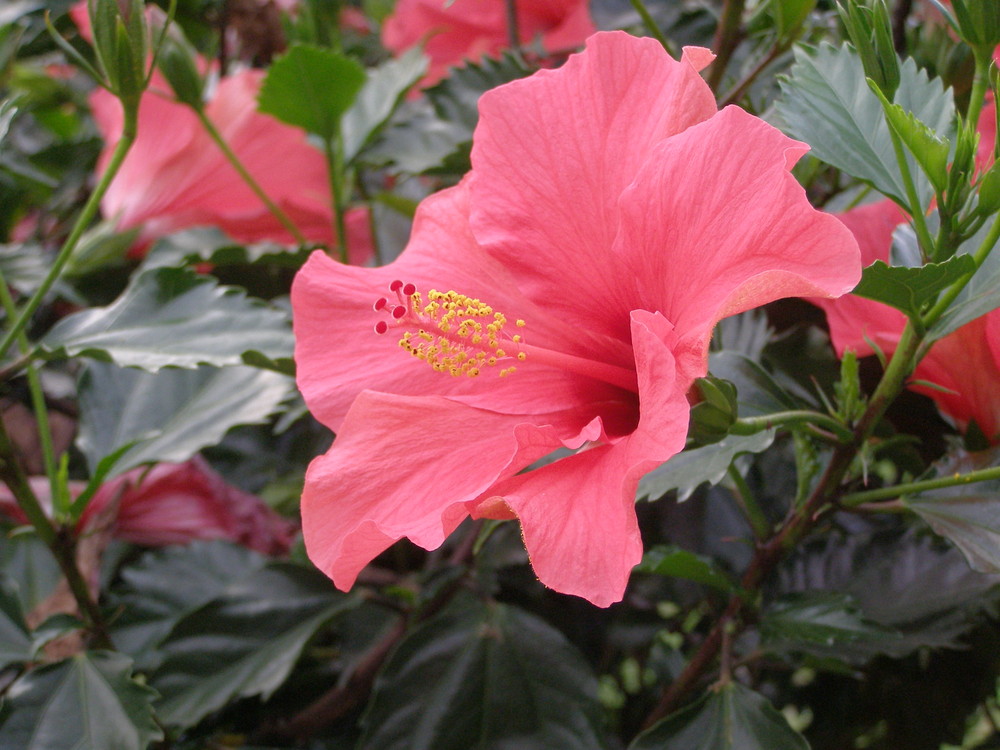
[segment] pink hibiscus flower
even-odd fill
[[[90,501],[77,525],[77,533],[84,534],[100,521],[111,503],[119,502],[114,514],[112,535],[116,538],[150,547],[189,543],[195,540],[226,539],[266,554],[286,554],[295,532],[293,524],[273,511],[258,498],[229,484],[199,457],[180,464],[159,464],[151,468],[135,468],[101,486]],[[19,523],[28,521],[4,485],[0,490],[0,512]],[[45,477],[31,477],[31,485],[40,500],[50,509],[49,483]],[[70,490],[74,497],[83,490],[83,482],[72,482]]]
[[[398,54],[422,42],[426,42],[424,49],[431,62],[429,71],[421,83],[426,87],[445,77],[448,68],[467,60],[476,61],[487,55],[494,55],[509,46],[505,0],[399,0],[393,12],[384,22],[382,36],[384,47]],[[539,37],[545,50],[551,52],[578,48],[595,30],[589,12],[587,0],[519,0],[517,7],[519,36],[523,43],[530,43]]]
[[[642,549],[633,503],[638,478],[684,448],[689,414],[688,389],[706,370],[706,346],[718,319],[791,294],[840,295],[853,288],[861,272],[856,244],[842,223],[813,209],[788,170],[808,148],[734,106],[717,112],[712,94],[697,72],[713,58],[705,49],[689,48],[677,63],[655,42],[617,32],[597,34],[563,67],[497,88],[482,97],[469,174],[461,183],[422,202],[408,247],[395,263],[381,268],[347,268],[315,253],[297,276],[292,291],[299,385],[313,413],[338,434],[333,449],[310,464],[301,505],[308,554],[342,588],[349,588],[364,565],[404,535],[426,549],[436,548],[465,517],[518,518],[532,565],[543,584],[605,606],[619,600]],[[573,453],[525,472],[535,461],[562,447]]]
[[[930,397],[944,414],[950,417],[959,429],[964,430],[973,419],[992,443],[1000,443],[1000,310],[996,310],[965,325],[935,343],[916,368],[912,379],[934,383],[947,391],[914,384],[911,388]],[[861,356],[873,353],[873,343],[888,356],[895,350],[906,323],[904,314],[884,304],[852,295],[835,300],[814,300],[826,311],[834,346],[839,356],[849,349]],[[889,261],[893,229],[908,220],[907,215],[891,201],[887,199],[850,210],[839,216],[859,241],[864,266],[878,260]]]
[[[141,226],[140,244],[181,229],[202,225],[216,226],[240,242],[275,241],[289,244],[295,240],[246,185],[202,127],[192,109],[173,100],[167,84],[158,74],[140,102],[137,140],[103,200],[101,209],[106,217],[115,218],[121,230]],[[328,245],[335,244],[326,167],[322,154],[307,142],[306,133],[256,111],[263,70],[244,70],[221,79],[205,109],[208,116],[267,195],[279,205],[308,240]],[[100,172],[105,168],[123,127],[121,107],[113,95],[102,89],[91,94],[91,108],[106,145],[97,165]],[[365,208],[348,212],[350,262],[363,263],[372,256],[372,242]]]

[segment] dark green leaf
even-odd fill
[[[852,598],[846,594],[827,592],[812,592],[790,595],[768,606],[763,613],[760,626],[762,638],[766,647],[784,650],[794,650],[804,645],[815,644],[830,646],[858,641],[891,640],[899,636],[895,631],[866,619]]]
[[[953,542],[964,554],[973,569],[986,573],[1000,573],[1000,480],[990,480],[929,491],[903,497],[904,504],[923,518],[937,533]],[[939,476],[951,476],[996,466],[1000,457],[1000,447],[974,454],[959,450],[936,466]]]
[[[0,546],[0,571],[11,580],[17,582],[16,592],[21,602],[22,611],[29,612],[50,595],[63,576],[57,563],[49,550],[32,531],[18,534],[5,538]]]
[[[600,722],[596,680],[580,654],[560,634],[536,616],[503,604],[487,604],[461,596],[439,615],[415,628],[396,649],[376,682],[374,696],[363,719],[363,735],[357,750],[479,750],[507,748],[521,750],[597,750],[602,747],[597,728]]]
[[[738,588],[733,580],[719,569],[712,559],[671,545],[658,545],[648,550],[644,555],[642,561],[634,570],[640,572],[686,579],[730,593],[735,592]]]
[[[20,678],[11,687],[0,713],[0,750],[146,750],[150,742],[162,739],[162,733],[154,720],[150,704],[156,692],[132,680],[132,661],[122,654],[98,651],[81,653],[67,660],[33,670]]]
[[[428,60],[416,46],[398,58],[392,59],[371,70],[353,105],[344,115],[342,125],[345,159],[349,162],[375,137],[389,119],[408,90],[420,80],[427,70]]]
[[[881,104],[868,87],[860,58],[845,44],[838,48],[824,44],[810,52],[801,48],[796,50],[796,62],[788,79],[782,81],[782,98],[776,103],[777,113],[787,133],[810,144],[814,156],[868,183],[906,206],[906,193]],[[954,106],[949,92],[937,81],[929,80],[911,58],[900,67],[901,82],[894,101],[944,140],[950,138],[954,129]],[[921,203],[925,207],[933,193],[928,181],[917,169],[915,160],[909,156]]]
[[[194,228],[175,233],[159,239],[152,247],[141,266],[143,270],[167,266],[172,267],[184,267],[196,262],[206,262],[214,266],[245,265],[260,263],[298,269],[304,262],[312,250],[306,248],[265,243],[246,245],[237,242],[215,228]]]
[[[263,568],[266,558],[244,547],[222,541],[201,541],[183,546],[174,546],[146,553],[135,564],[124,567],[120,574],[121,582],[111,591],[110,606],[122,613],[112,623],[111,637],[118,649],[134,657],[139,668],[149,671],[158,665],[161,655],[155,648],[181,618],[214,599],[226,589]]]
[[[880,260],[863,270],[862,279],[853,294],[884,303],[902,311],[910,317],[918,317],[925,305],[935,300],[940,292],[959,279],[975,270],[975,263],[969,255],[956,255],[942,263],[929,263],[920,267],[890,266]]]
[[[715,690],[694,704],[668,717],[642,734],[629,746],[629,750],[808,750],[809,746],[805,739],[791,728],[783,716],[763,697],[740,684],[732,682]]]
[[[17,593],[17,585],[5,575],[0,575],[0,670],[11,664],[23,663],[31,660],[34,650],[29,630],[24,620],[24,614]]]
[[[970,569],[960,552],[927,534],[888,532],[869,533],[855,528],[851,534],[841,538],[834,536],[797,552],[781,571],[779,590],[785,592],[847,594],[857,603],[866,620],[897,631],[900,637],[887,640],[881,637],[837,643],[832,649],[819,644],[802,646],[803,651],[853,664],[863,664],[880,653],[899,658],[921,648],[959,648],[962,636],[980,620],[982,613],[992,611],[998,598],[997,584],[1000,576],[980,574]]]
[[[637,499],[657,499],[675,488],[678,492],[678,500],[686,500],[702,483],[716,484],[722,480],[732,462],[737,456],[747,453],[758,453],[767,449],[774,440],[775,430],[766,430],[749,436],[729,435],[719,442],[679,453],[641,479],[637,491]]]
[[[110,476],[144,463],[163,461],[182,462],[204,447],[217,444],[228,430],[236,425],[261,423],[266,420],[290,393],[291,383],[287,377],[276,373],[243,366],[221,368],[201,367],[195,370],[165,368],[155,374],[93,361],[80,376],[80,428],[77,442],[92,472],[104,457],[130,441],[138,441],[117,463]]]
[[[478,121],[478,99],[486,91],[500,85],[529,75],[532,71],[514,55],[506,54],[499,58],[485,58],[477,63],[470,63],[452,71],[450,75],[425,93],[433,108],[421,102],[399,112],[400,116],[385,133],[384,138],[365,154],[365,159],[378,164],[394,164],[403,172],[416,174],[432,170],[450,171],[460,173],[467,171],[473,131]]]
[[[206,716],[238,698],[256,696],[266,699],[285,682],[307,644],[319,630],[337,616],[356,606],[360,599],[336,592],[328,579],[316,570],[289,563],[271,563],[227,587],[210,602],[181,618],[160,646],[164,659],[150,681],[163,696],[157,704],[158,715],[169,726],[192,727]]]
[[[247,298],[244,291],[235,287],[219,286],[213,278],[199,275],[187,269],[159,268],[135,275],[121,296],[111,306],[85,310],[63,319],[39,342],[42,349],[56,356],[89,356],[125,367],[140,367],[151,372],[167,367],[195,368],[202,363],[218,367],[241,364],[245,353],[261,354],[272,360],[291,359],[293,344],[290,321],[286,312],[257,300]]]
[[[259,111],[272,115],[283,122],[330,139],[338,132],[341,118],[354,102],[365,81],[365,70],[358,62],[328,49],[300,44],[295,44],[271,65],[262,85],[258,99]]]
[[[738,412],[740,417],[749,417],[760,416],[782,411],[802,408],[803,404],[778,383],[771,374],[757,362],[737,352],[724,350],[710,354],[709,370],[712,374],[733,383],[737,389]]]

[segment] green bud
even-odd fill
[[[690,418],[689,436],[700,444],[711,444],[724,439],[737,418],[737,394],[735,386],[728,381],[710,376],[696,379],[696,386],[703,400],[692,408]]]
[[[982,177],[979,183],[979,192],[978,211],[987,216],[992,215],[1000,211],[1000,163],[994,162],[989,169]]]
[[[165,37],[157,58],[157,65],[169,84],[176,98],[181,102],[199,111],[203,106],[204,81],[197,68],[195,53],[186,40],[172,29],[170,33]]]
[[[964,41],[974,48],[981,48],[991,52],[1000,41],[1000,4],[995,0],[952,0],[953,19],[950,19]]]
[[[93,34],[93,42],[99,67],[109,89],[119,97],[136,101],[146,86],[146,60],[149,49],[147,24],[142,0],[88,0],[88,8]]]
[[[888,101],[892,101],[900,82],[900,73],[899,60],[893,45],[890,16],[883,0],[874,0],[869,4],[849,0],[845,2],[838,2],[838,11],[843,22],[849,38],[862,61],[866,76],[874,81]]]

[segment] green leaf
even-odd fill
[[[314,569],[276,561],[228,586],[210,602],[181,618],[161,645],[164,660],[150,680],[163,697],[157,704],[157,714],[168,726],[193,727],[204,717],[239,698],[257,696],[265,700],[285,682],[308,643],[319,630],[337,616],[358,605],[361,599],[336,592],[327,578]]]
[[[737,683],[731,682],[712,691],[696,703],[666,718],[635,739],[627,750],[808,750],[809,746],[805,739],[791,728],[785,719],[764,697]]]
[[[719,442],[679,453],[641,479],[637,491],[637,499],[657,499],[672,490],[677,489],[679,502],[685,500],[703,483],[716,484],[724,478],[729,466],[737,456],[747,453],[758,453],[767,449],[774,440],[775,433],[773,429],[747,436],[729,435]]]
[[[795,52],[796,62],[789,77],[781,82],[782,96],[776,104],[777,115],[788,134],[809,144],[814,156],[866,182],[903,205],[907,205],[906,193],[882,107],[877,98],[868,87],[860,58],[845,44],[838,48],[823,44],[810,52],[798,47]],[[954,106],[949,92],[937,80],[929,80],[911,58],[900,67],[901,82],[893,101],[944,140],[950,139],[954,130]],[[929,183],[917,169],[915,160],[908,156],[922,206],[927,206],[933,193]]]
[[[737,592],[738,586],[730,577],[717,568],[713,560],[704,556],[696,554],[672,545],[658,545],[648,550],[644,555],[641,563],[635,568],[635,572],[648,573],[685,579],[729,593]]]
[[[226,589],[255,574],[265,566],[266,558],[242,546],[216,540],[195,542],[185,546],[173,546],[146,553],[136,563],[124,567],[120,573],[120,581],[110,593],[111,608],[122,613],[112,623],[111,638],[119,650],[134,657],[138,667],[147,671],[154,669],[163,657],[156,648],[179,620],[223,593]]]
[[[290,393],[292,384],[288,377],[272,372],[243,366],[221,368],[201,367],[195,370],[166,369],[153,373],[93,361],[84,369],[79,380],[80,427],[77,443],[92,473],[103,458],[129,442],[138,441],[116,464],[109,477],[141,464],[161,461],[178,462],[186,460],[204,447],[217,444],[229,429],[237,425],[261,423],[267,419]]]
[[[900,310],[912,318],[919,317],[926,305],[934,301],[940,292],[964,276],[975,271],[975,263],[970,255],[956,255],[941,263],[931,263],[917,267],[890,266],[881,260],[863,269],[861,281],[853,291],[855,295],[881,302]]]
[[[930,340],[936,340],[956,330],[967,323],[1000,307],[1000,253],[995,246],[959,295],[947,310],[929,331]],[[992,227],[992,221],[987,221],[977,234],[962,244],[957,251],[957,255],[971,255],[980,247]]]
[[[150,742],[162,739],[163,734],[154,720],[150,704],[156,692],[134,681],[131,675],[132,663],[128,657],[116,653],[96,651],[80,653],[67,660],[36,669],[19,678],[10,688],[0,713],[0,750],[53,750],[65,748],[76,750],[146,750]]]
[[[766,647],[792,651],[805,644],[816,644],[831,646],[859,641],[890,640],[899,637],[897,632],[866,619],[852,598],[848,594],[829,592],[810,592],[789,595],[767,607],[762,615],[760,627],[763,643]]]
[[[29,612],[48,597],[62,578],[62,574],[53,556],[44,543],[40,541],[33,531],[6,537],[0,545],[0,571],[11,580],[17,582],[16,592],[21,603],[22,611]]]
[[[936,533],[948,539],[960,549],[974,570],[985,573],[1000,573],[1000,479],[981,482],[939,489],[902,497],[903,503],[923,518]],[[960,450],[942,460],[936,467],[939,476],[951,476],[996,466],[1000,458],[1000,448],[994,448],[987,451],[972,453]]]
[[[126,367],[139,367],[151,372],[167,367],[195,368],[202,363],[219,367],[243,363],[245,353],[259,353],[272,360],[291,359],[293,346],[290,321],[287,312],[250,298],[240,288],[219,286],[215,279],[180,268],[158,268],[135,275],[122,295],[109,307],[88,309],[62,319],[41,341],[40,346],[52,356],[88,356]]]
[[[353,104],[365,81],[365,70],[357,61],[327,49],[303,44],[296,44],[273,62],[262,84],[258,99],[259,111],[272,115],[281,121],[319,135],[326,140],[332,139],[338,132],[341,118]]]
[[[899,105],[889,102],[881,91],[869,80],[870,89],[879,98],[890,125],[922,168],[936,191],[942,192],[946,189],[948,181],[948,159],[950,147],[949,142],[941,138],[925,124]]]
[[[0,266],[5,282],[21,293],[29,295],[38,287],[47,274],[48,267],[41,247],[31,243],[16,243],[14,244],[0,244]]]
[[[393,653],[375,684],[374,695],[362,720],[363,734],[357,750],[467,750],[474,748],[516,748],[520,750],[598,750],[604,746],[599,738],[600,710],[597,701],[597,681],[582,657],[559,632],[535,616],[511,606],[480,602],[464,596],[456,598],[442,613],[413,629]]]
[[[773,376],[756,361],[737,352],[724,350],[711,353],[709,360],[709,371],[713,375],[724,379],[736,385],[738,412],[740,417],[748,417],[761,416],[782,411],[802,408],[803,404],[775,380]]]
[[[392,59],[371,70],[353,105],[344,115],[342,125],[345,161],[349,162],[380,132],[399,105],[404,96],[426,73],[429,59],[416,46],[398,58]]]
[[[172,267],[184,267],[197,262],[209,263],[215,266],[266,264],[299,269],[312,251],[308,247],[286,246],[263,242],[245,246],[237,242],[216,228],[206,228],[202,227],[180,231],[157,240],[142,263],[143,270],[167,266]]]
[[[18,596],[16,583],[5,575],[0,575],[0,670],[10,665],[27,662],[33,658],[34,650],[31,635],[25,620],[20,600]]]

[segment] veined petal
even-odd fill
[[[494,502],[502,500],[519,519],[531,563],[541,582],[557,591],[578,595],[601,607],[621,600],[631,569],[641,560],[642,548],[634,508],[635,489],[642,475],[680,451],[685,443],[689,409],[670,348],[673,327],[660,315],[637,310],[630,318],[639,380],[641,419],[634,433],[614,444],[593,447],[534,470],[508,479],[492,489]]]
[[[409,246],[396,262],[380,268],[345,267],[321,253],[314,253],[297,276],[292,288],[298,384],[316,418],[336,431],[354,398],[365,388],[412,395],[445,395],[468,404],[505,413],[538,414],[556,412],[593,403],[621,401],[623,394],[616,388],[527,362],[511,377],[502,379],[488,372],[475,379],[436,372],[398,347],[399,334],[376,335],[374,325],[381,317],[371,307],[378,297],[389,294],[388,285],[395,279],[414,283],[424,294],[432,288],[441,291],[455,290],[488,303],[511,319],[524,318],[528,322],[523,332],[527,342],[543,345],[553,342],[565,353],[596,351],[607,361],[627,355],[628,349],[619,343],[622,353],[589,332],[568,326],[523,297],[507,270],[478,247],[467,226],[467,194],[464,184],[426,198],[418,210]],[[579,415],[583,424],[594,416],[593,412]]]
[[[356,398],[329,453],[314,460],[308,469],[302,501],[303,532],[310,557],[342,590],[351,587],[359,571],[390,544],[404,536],[425,549],[436,549],[467,515],[466,505],[495,483],[552,450],[560,442],[553,437],[519,442],[515,428],[526,421],[521,417],[487,412],[433,396],[401,396],[365,391]]]
[[[678,352],[701,362],[714,324],[723,317],[787,296],[838,296],[851,290],[860,278],[861,266],[857,244],[849,231],[833,217],[811,208],[803,190],[788,171],[807,148],[737,107],[728,107],[711,119],[659,144],[633,183],[622,193],[620,230],[615,251],[627,259],[641,286],[644,305],[659,310],[675,325],[681,344]]]
[[[586,53],[572,57],[561,69],[540,73],[489,91],[480,100],[480,120],[473,140],[471,188],[473,197],[472,228],[478,242],[513,273],[527,297],[595,331],[628,341],[628,311],[636,307],[632,276],[619,257],[610,252],[617,228],[617,201],[623,189],[632,181],[656,143],[714,115],[714,97],[691,63],[674,61],[654,39],[637,39],[620,32],[598,33],[588,40]]]

